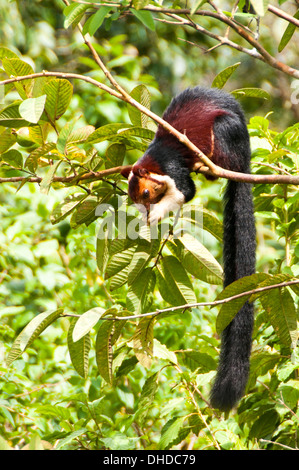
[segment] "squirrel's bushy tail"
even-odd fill
[[[218,370],[211,394],[211,402],[212,406],[224,411],[230,410],[243,395],[248,380],[252,339],[253,319],[253,305],[246,302],[229,325],[224,330],[221,337],[221,349]],[[228,181],[225,194],[224,221],[224,287],[236,280],[254,273],[255,269],[255,226],[251,187],[248,183]]]

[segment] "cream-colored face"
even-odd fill
[[[151,174],[144,177],[136,177],[135,175],[129,176],[129,188],[131,178],[138,178],[138,185],[134,186],[134,190],[130,191],[130,196],[135,203],[141,204],[145,206],[148,211],[151,204],[155,204],[161,200],[164,196],[167,190],[167,185],[165,181],[158,181],[155,178],[156,175],[151,176]]]

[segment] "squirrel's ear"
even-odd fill
[[[120,173],[122,173],[120,174],[126,178],[128,178],[128,177],[132,169],[132,167],[131,166],[127,166],[123,168]]]
[[[135,175],[140,177],[143,178],[141,177],[146,177],[149,173],[149,171],[147,169],[138,167],[133,167],[133,169],[132,170]]]

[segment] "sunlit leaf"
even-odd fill
[[[32,123],[38,123],[39,120],[44,110],[45,103],[46,99],[46,95],[43,95],[37,98],[29,98],[23,101],[20,105],[19,109],[21,117],[22,117],[26,120]]]

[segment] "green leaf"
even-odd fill
[[[152,362],[153,352],[153,344],[154,338],[153,334],[154,322],[154,317],[145,317],[140,320],[136,331],[133,338],[134,351],[137,358],[140,363],[146,368],[150,368]]]
[[[90,336],[88,333],[75,342],[73,340],[73,331],[79,319],[73,318],[68,331],[67,341],[70,357],[73,365],[78,374],[83,378],[87,378],[88,374],[89,360],[89,353],[91,345]]]
[[[136,313],[134,314],[139,314],[148,311],[153,301],[153,293],[156,281],[156,277],[154,272],[152,268],[147,268],[141,272],[131,285],[129,289],[127,294],[126,305],[128,310]]]
[[[2,154],[0,158],[0,161],[7,163],[10,166],[14,168],[18,168],[18,169],[23,167],[23,159],[22,154],[18,151],[14,149],[12,149]]]
[[[286,46],[291,39],[293,35],[296,30],[296,25],[292,24],[294,23],[289,23],[284,33],[278,46],[278,52],[282,52],[282,51]],[[294,18],[299,19],[299,9],[294,16]]]
[[[141,425],[148,414],[153,403],[155,395],[158,389],[159,381],[158,383],[159,375],[157,372],[148,377],[145,382],[142,388],[138,404],[138,408],[135,414],[135,418]]]
[[[159,444],[159,448],[163,450],[165,450],[169,449],[174,441],[178,438],[180,430],[183,428],[185,419],[187,419],[183,416],[179,417],[175,417],[170,420],[166,423],[162,429],[161,436]]]
[[[133,10],[135,9],[130,8],[131,13],[141,22],[149,29],[152,31],[155,31],[155,25],[151,12],[147,11]]]
[[[174,364],[178,364],[176,353],[170,350],[165,346],[167,345],[162,344],[156,339],[154,339],[153,356],[157,358],[165,360]]]
[[[122,137],[123,136],[132,136],[148,140],[149,141],[153,140],[155,134],[152,130],[143,128],[141,127],[131,127],[133,128],[123,130],[118,132],[118,136]]]
[[[74,119],[69,122],[67,122],[61,130],[58,137],[57,142],[57,147],[58,151],[62,154],[65,154],[68,140],[73,130],[75,124],[77,120],[77,119],[78,118]]]
[[[72,339],[74,343],[78,341],[90,332],[90,331],[96,324],[98,322],[105,312],[105,309],[100,307],[96,307],[87,311],[80,316],[74,326],[72,334]]]
[[[61,164],[62,160],[59,160],[54,163],[53,163],[45,176],[40,184],[40,191],[45,194],[48,194],[49,191],[52,183],[53,178],[59,165]]]
[[[273,408],[274,409],[269,410],[257,417],[256,421],[252,425],[250,429],[249,436],[250,439],[257,439],[266,438],[272,435],[272,434],[277,428],[279,421],[279,415],[277,411]]]
[[[114,276],[121,271],[130,264],[131,261],[135,251],[135,247],[134,246],[126,249],[118,253],[117,253],[111,257],[108,263],[105,274],[105,279],[109,279],[110,277]]]
[[[39,158],[44,157],[51,156],[52,159],[55,154],[59,154],[56,148],[56,143],[48,143],[32,151],[28,157],[27,158],[25,163],[25,167],[29,168],[31,172],[32,171],[35,172],[38,166]]]
[[[271,97],[269,93],[264,90],[257,88],[240,88],[242,89],[237,89],[231,92],[232,95],[236,97],[251,97],[265,99],[269,100]]]
[[[37,124],[44,110],[46,99],[46,95],[43,95],[37,98],[29,98],[23,101],[20,105],[19,110],[21,117],[22,117],[29,122]]]
[[[125,157],[126,153],[126,146],[122,143],[113,143],[107,148],[105,158],[106,156],[105,163],[105,168],[111,168],[119,166],[121,166]]]
[[[105,272],[106,268],[109,257],[110,239],[108,230],[104,231],[101,229],[100,230],[102,234],[104,232],[104,236],[100,237],[97,237],[96,246],[96,254],[97,266],[102,276]],[[102,223],[102,226],[104,226],[106,222],[105,218]]]
[[[20,101],[10,104],[0,112],[0,126],[11,128],[16,128],[27,127],[30,123],[21,117],[19,110]]]
[[[114,322],[109,320],[103,322],[98,331],[96,339],[96,347],[95,345],[96,353],[96,359],[98,370],[100,374],[108,384],[112,384],[112,359],[113,361],[111,339],[113,334]]]
[[[259,287],[259,283],[263,282],[269,275],[262,273],[257,273],[250,276],[244,277],[232,283],[223,290],[218,296],[215,300],[221,300],[255,289]],[[223,304],[219,312],[216,322],[216,329],[219,335],[223,331],[225,327],[229,324],[240,309],[247,300],[253,301],[253,299],[250,299],[250,293],[249,295],[243,296],[237,299],[231,300],[227,303]]]
[[[186,255],[184,256],[183,263],[184,267],[192,274],[198,278],[206,282],[213,284],[222,284],[222,268],[213,256],[198,240],[188,233],[184,233],[182,236],[178,237],[178,241],[182,243],[187,251]]]
[[[73,94],[73,88],[70,82],[66,80],[62,79],[54,79],[45,84],[44,92],[47,96],[45,107],[45,110],[52,122],[58,119],[64,114],[67,109]]]
[[[87,9],[90,8],[90,5],[82,4],[71,4],[66,7],[63,12],[66,17],[65,21],[64,22],[64,28],[66,29],[71,25],[75,26],[79,23]]]
[[[0,58],[1,62],[4,58],[19,58],[17,54],[9,49],[3,46],[1,46],[0,49]]]
[[[101,6],[97,11],[97,12],[90,17],[85,23],[83,29],[83,34],[89,33],[92,37],[94,35],[96,31],[100,28],[105,18],[111,9],[111,7],[107,6]]]
[[[11,76],[16,77],[31,75],[34,72],[31,66],[27,63],[23,61],[18,58],[11,58],[7,59],[2,60],[3,67],[8,76],[11,77]],[[22,99],[26,99],[30,97],[30,94],[32,90],[34,81],[31,79],[28,79],[17,82],[15,82],[14,85]]]
[[[37,337],[51,324],[58,318],[62,315],[64,309],[60,308],[60,309],[48,311],[42,313],[33,318],[17,337],[12,346],[9,353],[6,362],[8,366],[23,353],[26,348],[30,346]]]
[[[241,63],[242,62],[239,62],[235,64],[226,68],[216,75],[216,76],[213,81],[211,86],[217,88],[222,89],[223,87],[226,83],[235,70],[238,68]]]
[[[120,129],[127,129],[132,126],[131,125],[123,123],[118,123],[114,124],[108,124],[101,127],[97,129],[90,135],[89,136],[86,141],[88,143],[96,143],[101,142],[105,140],[108,140],[113,137],[117,136],[118,133]]]
[[[151,244],[145,243],[139,243],[136,248],[136,250],[133,256],[129,267],[128,276],[128,285],[130,286],[146,267],[152,257],[151,250]]]
[[[192,226],[195,225],[196,229],[208,231],[212,235],[218,240],[222,242],[223,234],[223,226],[222,224],[214,213],[206,209],[198,208],[200,207],[190,204],[188,204],[183,208],[180,219],[189,224],[191,224],[191,230],[189,227],[186,229],[192,233]]]
[[[63,220],[75,210],[77,206],[83,202],[88,196],[87,192],[86,194],[78,193],[80,194],[73,194],[66,197],[66,199],[56,206],[55,207],[50,217],[51,222],[52,224],[56,224],[62,221]]]
[[[188,303],[196,303],[196,299],[191,282],[184,268],[181,264],[178,259],[173,256],[165,256],[157,267],[157,277],[159,289],[162,296],[170,305],[175,305],[177,306]]]
[[[9,129],[5,129],[0,135],[0,154],[7,151],[8,149],[16,143],[17,139],[16,133],[13,131]]]
[[[148,89],[142,84],[135,87],[130,94],[130,96],[148,109],[150,109],[151,98]],[[146,128],[149,120],[148,116],[143,113],[133,106],[128,103],[128,111],[130,119],[133,125],[139,127]]]
[[[298,340],[297,319],[296,310],[292,296],[287,288],[276,288],[269,291],[259,298],[262,304],[276,333],[279,337],[281,342],[288,347],[294,348]]]

